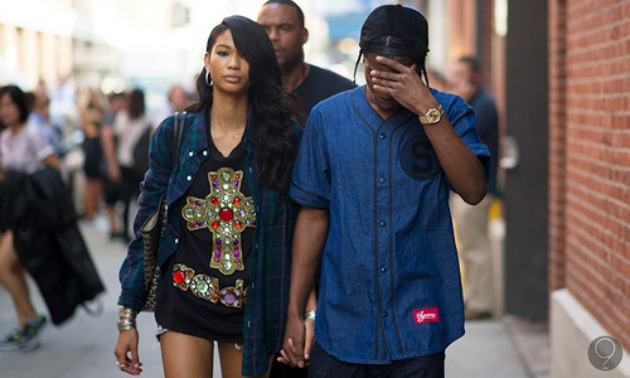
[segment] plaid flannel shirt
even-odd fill
[[[245,309],[244,324],[243,375],[258,375],[267,372],[269,357],[280,350],[284,336],[290,279],[291,244],[298,206],[288,198],[288,194],[251,185],[252,194],[256,206],[257,222],[250,265],[250,285],[248,289],[248,299]],[[141,193],[138,200],[139,207],[134,223],[135,238],[130,244],[119,274],[122,290],[118,301],[119,305],[138,309],[142,307],[144,286],[143,267],[143,245],[140,227],[158,207],[161,196],[166,193],[168,210],[168,226],[159,246],[157,260],[162,266],[178,247],[181,224],[180,209],[170,210],[171,205],[185,194],[203,162],[209,155],[208,143],[206,133],[206,115],[209,109],[205,108],[200,112],[187,114],[178,162],[174,167],[171,161],[173,142],[174,116],[167,117],[155,131],[150,144],[150,166],[141,185]],[[257,183],[256,168],[251,158],[253,151],[251,118],[248,122],[243,140],[248,154],[246,172],[251,183]],[[301,133],[301,128],[294,123],[296,133]]]

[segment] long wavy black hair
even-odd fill
[[[248,138],[252,138],[254,145],[253,159],[258,169],[258,183],[265,187],[280,190],[287,190],[293,168],[299,142],[299,138],[291,123],[291,119],[296,113],[296,105],[282,88],[281,73],[272,44],[262,26],[246,17],[232,16],[226,18],[212,30],[208,39],[206,50],[210,54],[218,36],[230,29],[237,50],[250,65],[248,95],[252,129],[246,130]],[[198,102],[191,107],[191,111],[200,111],[213,100],[213,90],[206,82],[206,71],[205,66],[199,75],[196,85],[199,96]]]

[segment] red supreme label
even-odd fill
[[[439,323],[439,315],[437,306],[430,308],[418,309],[413,311],[414,320],[416,324],[420,324],[432,322]]]

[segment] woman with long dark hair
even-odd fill
[[[55,153],[54,147],[41,133],[35,124],[27,122],[30,111],[26,95],[18,86],[11,85],[0,88],[0,124],[6,126],[0,135],[0,156],[2,156],[2,171],[5,175],[11,172],[17,172],[25,174],[32,174],[41,169],[49,166],[61,171],[61,164]],[[25,350],[31,350],[38,346],[40,333],[46,323],[46,318],[42,315],[37,313],[31,300],[26,278],[26,270],[19,258],[14,245],[12,227],[3,223],[0,227],[0,284],[5,287],[11,296],[18,321],[18,327],[0,341],[0,351]],[[11,192],[11,198],[2,198],[3,206],[7,206],[21,193]]]
[[[289,199],[287,191],[301,132],[300,127],[292,119],[294,106],[281,87],[281,76],[273,48],[263,28],[255,22],[240,16],[231,16],[214,28],[208,38],[203,68],[196,83],[200,99],[185,116],[183,135],[177,161],[172,161],[174,140],[174,116],[165,119],[153,134],[150,150],[150,167],[142,184],[138,211],[134,225],[136,238],[131,242],[120,275],[121,282],[119,335],[115,350],[118,368],[130,374],[139,374],[142,370],[137,351],[138,339],[135,317],[143,305],[143,250],[140,227],[158,207],[161,196],[166,195],[168,225],[158,249],[158,260],[162,273],[158,286],[155,312],[165,377],[211,377],[213,369],[213,344],[217,342],[223,377],[266,376],[271,357],[280,350],[286,321],[290,266],[290,249],[297,208]]]

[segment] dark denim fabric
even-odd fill
[[[304,132],[289,195],[301,205],[330,209],[329,231],[322,255],[320,291],[316,323],[316,339],[325,350],[342,361],[364,364],[388,364],[394,361],[441,352],[464,333],[463,305],[459,267],[448,202],[450,185],[417,116],[404,108],[384,122],[371,108],[364,97],[364,86],[327,99],[314,107]],[[482,162],[487,171],[489,152],[476,133],[474,112],[460,97],[434,90],[433,94],[443,107],[446,116],[462,140]],[[433,127],[449,127],[442,123]]]

